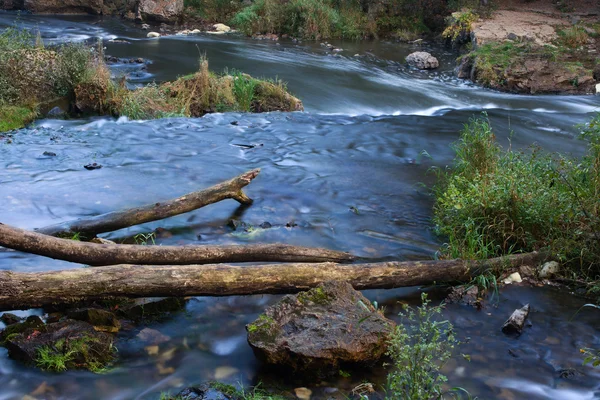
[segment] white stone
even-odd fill
[[[522,279],[519,273],[517,272],[514,273],[508,276],[504,281],[505,284],[510,284],[514,282],[518,283],[522,282]]]
[[[596,84],[596,94],[599,94],[600,92],[600,83],[598,84]]]
[[[406,57],[406,62],[410,65],[415,67],[419,69],[434,69],[439,67],[439,61],[433,56],[427,52],[414,52]]]
[[[226,33],[223,31],[208,31],[205,33],[216,35],[221,35]]]
[[[295,394],[298,399],[305,400],[310,400],[312,393],[313,392],[309,389],[304,387],[300,387],[294,389]]]
[[[160,33],[156,32],[149,32],[147,35],[148,38],[157,38],[161,36]]]
[[[214,24],[213,27],[216,31],[221,32],[230,32],[231,30],[232,29],[228,26],[220,23],[216,23],[218,24]]]
[[[195,29],[191,31],[190,34],[198,34],[202,32],[198,29]]]
[[[559,272],[560,266],[558,262],[554,261],[549,261],[542,265],[542,266],[539,273],[539,277],[542,279],[548,279],[555,275]]]

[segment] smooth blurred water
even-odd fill
[[[256,202],[248,209],[240,209],[234,201],[225,201],[188,214],[107,234],[107,238],[117,240],[161,227],[167,230],[157,238],[157,244],[282,242],[350,251],[360,257],[403,260],[432,258],[443,241],[432,232],[429,188],[436,178],[430,169],[450,165],[454,155],[450,146],[467,120],[486,111],[502,145],[522,149],[535,143],[545,149],[579,156],[586,144],[576,138],[576,124],[587,122],[598,108],[598,97],[548,96],[518,96],[485,90],[454,78],[451,72],[456,55],[440,47],[425,46],[441,59],[442,68],[432,73],[411,70],[402,63],[404,57],[417,47],[384,42],[334,43],[345,50],[336,56],[317,43],[267,42],[232,36],[167,37],[156,40],[116,19],[68,16],[60,17],[21,15],[19,24],[39,31],[47,42],[103,39],[109,56],[148,59],[148,71],[140,71],[130,80],[133,84],[171,79],[195,70],[199,54],[206,54],[214,71],[235,68],[256,76],[283,79],[306,106],[305,113],[215,114],[202,118],[148,121],[102,118],[69,121],[43,120],[0,140],[0,222],[31,229],[66,220],[164,200],[220,182],[252,168],[263,169],[246,191]],[[446,314],[456,324],[459,337],[471,338],[460,349],[471,356],[471,363],[458,358],[445,367],[452,384],[462,386],[480,398],[583,399],[598,398],[599,376],[591,367],[582,367],[579,348],[600,345],[597,311],[585,309],[572,319],[584,301],[551,289],[505,288],[496,307],[480,310],[450,305]],[[214,378],[218,371],[228,383],[285,382],[289,389],[301,384],[266,370],[258,364],[246,342],[244,326],[280,297],[274,296],[191,299],[183,313],[148,324],[169,337],[156,356],[149,356],[135,335],[144,326],[118,334],[119,361],[116,368],[103,376],[80,372],[53,375],[22,366],[8,359],[0,348],[0,399],[22,398],[46,382],[48,387],[33,394],[38,398],[109,398],[113,399],[158,398],[159,393]],[[73,264],[6,250],[0,252],[0,268],[24,272],[81,267]],[[514,308],[531,303],[533,327],[517,339],[506,338],[499,329]],[[303,382],[321,399],[327,385],[348,390],[365,379],[381,384],[385,370],[377,369],[326,382]],[[387,306],[386,313],[392,318],[399,310],[398,300],[416,303],[418,287],[386,291],[366,291],[367,297]],[[225,225],[232,216],[256,226],[267,220],[274,228],[246,233],[233,231]],[[16,15],[0,12],[0,27],[12,24]],[[579,372],[571,378],[560,378],[561,369],[574,368]],[[113,66],[115,76],[131,70],[131,65]],[[93,161],[103,168],[89,172],[82,166]],[[113,38],[126,39],[130,44],[109,43]],[[42,155],[46,151],[57,153],[55,157]]]

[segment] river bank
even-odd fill
[[[442,2],[425,5],[418,3],[387,3],[367,2],[361,7],[351,3],[334,6],[328,3],[301,2],[290,4],[274,1],[259,1],[249,5],[215,2],[192,2],[157,0],[132,1],[123,3],[101,2],[88,7],[77,3],[65,5],[40,0],[26,3],[4,2],[2,7],[9,10],[22,9],[35,13],[89,13],[99,15],[117,15],[163,35],[194,31],[213,31],[215,23],[225,23],[249,36],[261,39],[277,40],[290,37],[296,40],[313,40],[386,38],[402,41],[426,40],[452,42],[454,47],[463,47],[464,54],[458,61],[457,76],[494,89],[516,93],[539,94],[551,93],[574,94],[594,94],[600,77],[598,54],[600,45],[597,18],[599,12],[597,4],[588,0],[571,1],[567,7],[544,0],[522,4],[511,0],[501,0],[482,7],[478,2],[459,2],[451,7]],[[453,28],[458,15],[473,15]]]
[[[118,71],[133,69],[132,83],[172,80],[197,70],[198,45],[217,69],[230,65],[256,76],[280,76],[304,101],[307,112],[252,114],[231,112],[211,114],[202,117],[141,121],[100,117],[65,120],[44,119],[5,136],[0,147],[0,196],[3,202],[2,222],[32,229],[57,222],[158,201],[212,184],[251,168],[262,167],[264,171],[249,190],[256,203],[240,211],[232,203],[215,204],[210,209],[105,235],[118,241],[155,232],[156,244],[242,244],[256,241],[277,242],[351,250],[361,257],[388,260],[432,259],[444,241],[434,233],[431,220],[433,201],[427,188],[438,179],[426,171],[451,165],[456,153],[449,147],[468,118],[487,110],[499,143],[521,149],[538,142],[544,149],[579,156],[586,152],[586,143],[578,140],[576,124],[590,121],[598,105],[593,96],[517,96],[483,89],[453,78],[454,54],[438,46],[428,49],[440,56],[441,70],[421,73],[405,66],[404,57],[418,47],[414,44],[334,42],[345,51],[336,56],[318,44],[275,43],[228,36],[171,36],[155,40],[112,19],[89,20],[26,16],[23,23],[41,26],[42,37],[52,40],[68,37],[103,36],[107,54],[122,59],[144,57],[147,70],[138,71],[135,63],[116,62],[111,68]],[[388,370],[378,367],[345,373],[326,380],[304,380],[269,369],[257,361],[246,341],[246,329],[267,307],[282,299],[278,296],[190,298],[183,309],[137,326],[126,325],[116,338],[118,360],[115,367],[99,375],[83,371],[55,374],[38,371],[8,359],[2,349],[0,380],[6,397],[132,398],[153,399],[208,380],[280,390],[293,398],[310,390],[312,399],[345,396],[367,379],[381,394]],[[513,283],[494,295],[483,311],[457,304],[447,306],[444,316],[454,324],[459,338],[470,338],[457,351],[471,356],[471,362],[458,355],[443,368],[451,382],[482,398],[594,398],[599,374],[590,366],[582,366],[581,347],[599,347],[595,310],[586,307],[573,317],[587,301],[546,285],[542,288]],[[0,254],[2,269],[26,272],[81,268],[75,264],[4,250]],[[365,291],[368,300],[384,307],[386,317],[397,321],[403,303],[419,305],[421,288]],[[506,337],[499,328],[513,310],[530,302],[532,326],[517,338]],[[273,228],[248,232],[226,226],[233,217],[255,227],[267,221]],[[430,298],[437,304],[446,296],[429,289]],[[102,169],[87,170],[83,165],[102,164]],[[22,313],[46,316],[39,308]]]

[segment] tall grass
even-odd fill
[[[505,150],[498,145],[486,116],[471,120],[463,129],[460,139],[452,146],[457,151],[453,169],[441,172],[439,182],[434,190],[435,196],[434,220],[438,233],[449,239],[442,251],[442,257],[486,258],[520,251],[525,252],[547,248],[565,263],[571,276],[598,280],[600,272],[600,205],[598,200],[600,193],[600,116],[596,118],[583,129],[582,137],[590,143],[586,156],[578,160],[555,154],[547,154],[536,148],[523,151]]]

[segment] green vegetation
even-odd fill
[[[391,358],[393,370],[387,376],[386,400],[397,399],[416,400],[429,399],[442,399],[446,396],[457,398],[461,392],[468,394],[464,389],[455,388],[446,393],[442,386],[448,380],[441,372],[442,367],[451,357],[455,346],[459,343],[454,334],[452,324],[446,320],[441,320],[443,306],[431,306],[426,294],[421,295],[422,305],[415,310],[405,305],[401,323],[396,326],[389,344],[387,355]]]
[[[558,37],[557,41],[557,45],[565,47],[571,49],[577,49],[587,44],[589,37],[584,27],[580,25],[575,25],[568,28],[559,30],[557,31]]]
[[[273,334],[277,327],[273,318],[270,317],[265,314],[261,314],[257,319],[257,320],[247,326],[247,331],[250,333],[257,333],[261,332],[267,334]]]
[[[572,277],[597,281],[600,271],[600,205],[597,200],[600,195],[600,117],[597,117],[582,129],[582,137],[589,142],[588,152],[580,161],[557,155],[545,154],[535,148],[530,151],[517,152],[510,149],[504,150],[496,143],[494,134],[487,118],[473,119],[463,130],[459,141],[452,146],[456,152],[454,168],[440,173],[440,181],[434,190],[435,196],[434,220],[438,232],[449,239],[441,253],[443,257],[455,257],[478,259],[546,248],[564,264]]]
[[[388,36],[403,40],[412,40],[423,34],[442,31],[445,26],[444,19],[453,11],[458,11],[467,6],[479,11],[479,1],[457,0],[449,2],[438,0],[429,1],[397,0],[382,3],[351,0],[256,0],[247,6],[237,8],[220,0],[211,0],[205,5],[196,5],[190,0],[188,5],[199,10],[209,19],[217,15],[222,18],[235,13],[229,22],[247,35],[264,34],[286,34],[296,37],[314,40],[337,38],[356,39]]]
[[[32,122],[37,117],[37,112],[28,107],[14,106],[7,105],[0,103],[0,132],[3,132],[21,128]]]
[[[332,299],[330,297],[321,287],[317,287],[310,290],[299,293],[297,297],[300,302],[304,304],[310,302],[321,305],[325,305],[329,303]]]
[[[450,17],[447,18],[447,26],[442,35],[443,37],[452,41],[457,41],[461,37],[470,35],[472,27],[471,26],[479,17],[477,14],[469,10],[466,11],[453,13]]]
[[[9,27],[0,34],[0,132],[23,127],[36,117],[39,105],[61,98],[68,98],[73,112],[79,113],[124,116],[134,119],[148,119],[170,117],[198,117],[211,112],[235,111],[252,112],[302,110],[302,103],[288,93],[285,85],[281,82],[255,79],[239,72],[234,72],[234,76],[226,74],[218,75],[209,71],[206,58],[201,58],[199,71],[171,82],[160,84],[151,84],[135,90],[127,90],[123,80],[118,83],[113,81],[104,60],[102,42],[92,49],[81,44],[67,44],[52,48],[44,48],[40,38],[35,39],[28,31]]]
[[[587,348],[583,349],[580,349],[580,352],[585,355],[584,363],[583,364],[585,365],[589,363],[590,363],[595,367],[596,367],[600,366],[600,350],[596,350]]]
[[[106,364],[100,359],[109,360],[112,358],[112,354],[108,355],[100,355],[94,354],[94,346],[99,340],[89,336],[84,336],[73,340],[67,339],[59,339],[52,345],[38,347],[35,361],[37,366],[44,370],[56,372],[62,372],[69,369],[84,368],[97,373],[104,371]]]

